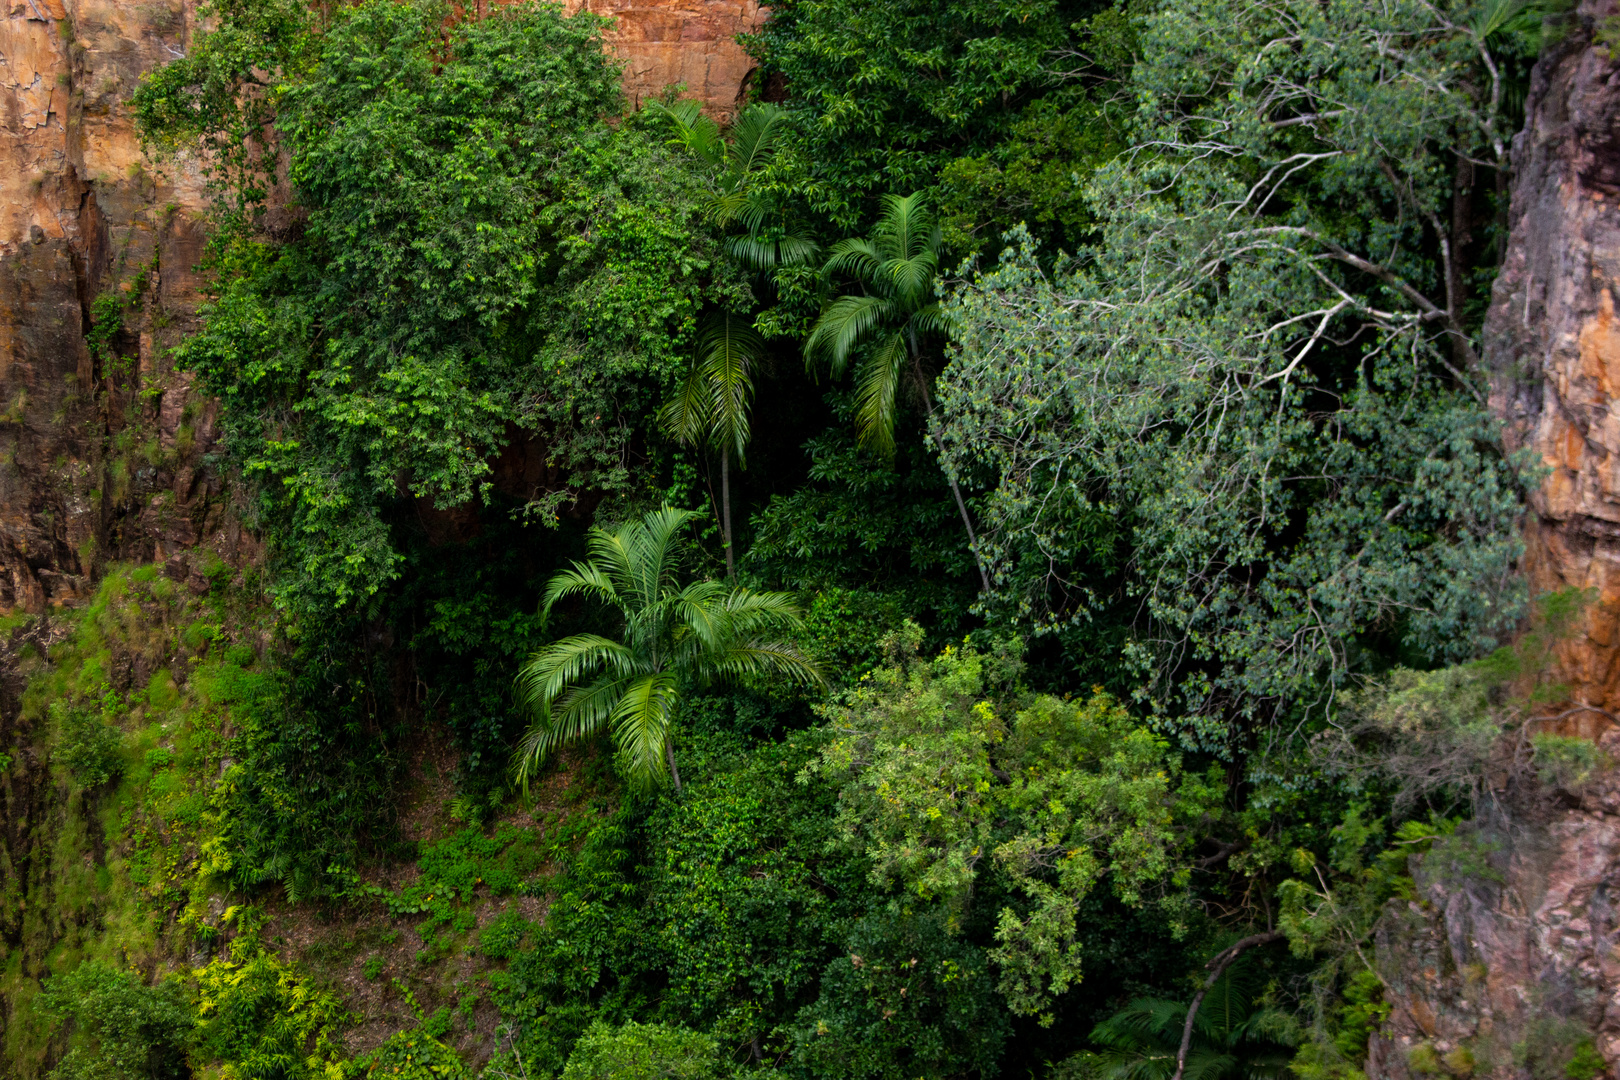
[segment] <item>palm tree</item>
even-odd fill
[[[670,143],[683,147],[711,168],[713,191],[706,210],[708,218],[723,229],[741,223],[744,232],[727,238],[724,249],[740,264],[758,272],[801,263],[814,256],[815,244],[770,225],[774,213],[769,197],[755,181],[780,147],[786,128],[787,113],[773,104],[753,104],[741,110],[726,139],[716,121],[702,114],[700,102],[684,99],[670,103],[653,102],[647,107],[666,121],[674,133]],[[709,315],[698,335],[693,363],[676,396],[661,411],[660,418],[669,434],[680,444],[719,449],[721,469],[721,516],[728,577],[734,577],[734,552],[729,480],[731,464],[746,468],[745,452],[750,433],[748,412],[753,398],[752,368],[766,346],[748,318],[728,310]]]
[[[1208,990],[1197,1016],[1183,1074],[1184,1080],[1280,1080],[1289,1073],[1293,1021],[1278,1010],[1264,1006],[1249,980],[1234,972],[1223,976]],[[1090,1040],[1105,1049],[1092,1057],[1093,1068],[1088,1071],[1102,1080],[1167,1080],[1175,1074],[1188,1004],[1156,998],[1137,998],[1093,1029]]]
[[[714,190],[705,209],[711,222],[724,228],[740,223],[744,232],[728,237],[724,245],[727,253],[746,268],[761,271],[806,263],[815,255],[816,244],[787,230],[768,186],[761,183],[762,174],[781,147],[787,134],[788,113],[772,103],[754,103],[741,110],[725,136],[716,122],[701,113],[701,104],[691,98],[668,103],[650,102],[648,108],[667,122],[674,133],[669,143],[683,147],[710,167]]]
[[[778,634],[799,625],[799,615],[786,593],[756,592],[711,581],[697,581],[677,587],[683,528],[697,515],[665,506],[611,533],[593,526],[588,539],[589,559],[553,577],[545,593],[541,615],[546,618],[558,600],[573,595],[593,597],[617,609],[624,623],[620,641],[594,634],[575,634],[542,647],[522,667],[516,681],[517,696],[536,717],[516,749],[513,770],[524,785],[553,749],[610,728],[625,772],[632,783],[651,785],[670,777],[678,794],[681,789],[670,727],[684,694],[713,684],[759,675],[778,675],[808,686],[823,681],[814,663]]]
[[[766,348],[762,338],[745,319],[730,312],[720,312],[708,318],[698,336],[694,361],[677,394],[660,410],[660,419],[668,433],[679,443],[695,447],[710,446],[718,450],[721,462],[722,528],[728,578],[734,577],[734,556],[729,479],[731,461],[746,469],[745,452],[750,435],[749,408],[753,398],[752,366]]]
[[[821,271],[827,280],[839,275],[855,280],[862,291],[837,297],[823,309],[803,346],[808,368],[826,364],[834,377],[841,377],[858,351],[856,426],[859,443],[886,458],[892,458],[899,388],[908,377],[928,416],[933,416],[932,380],[923,363],[923,342],[944,330],[943,316],[934,291],[943,243],[941,229],[934,223],[921,191],[905,197],[885,195],[882,213],[870,237],[845,239],[834,245]],[[991,589],[969,515],[953,473],[945,470],[986,593]]]

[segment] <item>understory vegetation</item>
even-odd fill
[[[200,169],[216,199],[201,328],[175,356],[220,403],[225,472],[266,552],[261,565],[231,566],[199,547],[178,579],[155,566],[116,566],[83,611],[3,623],[28,684],[21,705],[54,797],[52,853],[0,891],[20,921],[1,973],[8,1071],[24,1078],[720,1078],[770,1073],[822,1080],[994,1077],[1363,1080],[1368,1037],[1389,1014],[1372,930],[1392,900],[1421,905],[1426,873],[1496,874],[1484,813],[1579,792],[1603,762],[1591,743],[1536,732],[1563,699],[1540,675],[1583,598],[1526,596],[1515,566],[1532,462],[1507,452],[1486,404],[1479,331],[1503,247],[1512,145],[1537,51],[1574,27],[1556,6],[1494,0],[782,0],[746,46],[759,65],[732,112],[708,115],[678,87],[632,110],[598,16],[528,1],[476,11],[434,0],[217,0],[186,54],[145,77],[131,103],[155,167]],[[1591,1078],[1592,1043],[1549,1038],[1537,1076]]]

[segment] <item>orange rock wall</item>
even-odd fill
[[[184,53],[196,28],[196,0],[0,0],[0,612],[19,607],[33,611],[83,598],[97,567],[109,559],[171,560],[204,542],[228,554],[252,543],[232,523],[220,479],[202,465],[215,437],[214,406],[190,393],[187,377],[172,370],[168,352],[191,327],[200,287],[193,270],[205,240],[198,223],[207,198],[194,163],[166,163],[160,175],[142,157],[126,104],[142,74]],[[765,12],[751,0],[569,0],[569,11],[584,8],[616,19],[609,45],[626,60],[625,85],[634,102],[681,82],[722,119],[732,112],[752,66],[735,36],[759,27]],[[95,298],[112,288],[131,300],[112,353],[96,356],[87,342]]]
[[[724,121],[733,113],[754,64],[735,37],[758,30],[767,12],[753,0],[566,0],[564,9],[571,13],[582,8],[616,20],[609,37],[613,50],[626,61],[625,87],[634,105],[672,85],[685,84],[688,93],[706,101],[709,111]]]
[[[1574,700],[1620,713],[1620,408],[1620,327],[1615,308],[1620,295],[1620,69],[1606,46],[1592,43],[1592,28],[1615,14],[1614,0],[1584,0],[1578,11],[1580,27],[1538,64],[1525,128],[1516,141],[1510,249],[1498,279],[1485,329],[1485,355],[1494,375],[1493,406],[1507,421],[1510,445],[1529,448],[1548,471],[1532,500],[1525,567],[1534,591],[1582,589],[1592,597],[1581,631],[1563,644],[1559,657]],[[1593,712],[1584,716],[1583,733],[1596,737],[1609,722]]]
[[[1558,662],[1573,701],[1620,713],[1620,316],[1620,65],[1593,32],[1620,13],[1616,0],[1581,0],[1572,31],[1551,45],[1534,70],[1524,130],[1515,140],[1510,243],[1486,322],[1484,355],[1493,373],[1493,405],[1506,422],[1509,445],[1530,450],[1546,469],[1527,520],[1525,570],[1535,591],[1590,590],[1582,625],[1559,647]],[[1620,1073],[1620,912],[1614,889],[1620,878],[1620,770],[1606,767],[1576,790],[1520,793],[1492,803],[1458,833],[1469,857],[1440,859],[1417,873],[1416,896],[1389,902],[1379,926],[1376,964],[1392,1014],[1372,1039],[1365,1074],[1384,1080],[1421,1080],[1436,1073],[1459,1080],[1526,1080],[1549,1073],[1529,1056],[1563,1053],[1590,1037],[1610,1078]],[[1563,732],[1594,738],[1611,761],[1620,761],[1620,729],[1599,712],[1570,716]]]

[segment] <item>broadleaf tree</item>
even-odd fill
[[[1021,232],[999,265],[976,276],[947,305],[955,341],[936,423],[950,469],[994,477],[982,541],[1003,609],[1043,630],[1076,625],[1122,593],[1138,612],[1126,658],[1141,675],[1142,700],[1180,725],[1189,743],[1225,754],[1257,730],[1284,740],[1329,707],[1348,674],[1380,647],[1449,662],[1490,648],[1522,610],[1512,577],[1523,470],[1505,452],[1486,403],[1474,336],[1479,298],[1469,268],[1489,259],[1496,176],[1506,175],[1510,88],[1536,44],[1491,4],[1277,0],[1263,3],[1173,0],[1142,20],[1133,149],[1097,174],[1089,193],[1102,227],[1096,244],[1053,269]],[[1131,559],[1121,581],[1088,572],[1087,519],[1110,518],[1126,530]]]

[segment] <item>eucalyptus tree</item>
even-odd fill
[[[1444,663],[1489,649],[1521,609],[1508,571],[1519,550],[1520,474],[1487,410],[1475,332],[1489,278],[1493,213],[1508,174],[1513,102],[1538,45],[1523,4],[1499,0],[1169,0],[1140,22],[1133,149],[1097,174],[1088,193],[1102,226],[1096,246],[1053,268],[1020,232],[1000,264],[955,294],[947,314],[955,339],[934,427],[950,469],[988,469],[999,478],[985,511],[983,552],[995,575],[996,600],[1040,629],[1061,629],[1093,617],[1101,602],[1123,599],[1140,614],[1126,658],[1138,670],[1148,705],[1190,719],[1181,729],[1188,741],[1225,752],[1253,720],[1286,740],[1311,713],[1319,718],[1368,647],[1401,648]],[[1083,539],[1109,526],[1124,531],[1130,566],[1104,597]]]
[[[682,788],[670,729],[684,696],[711,684],[773,675],[803,685],[818,685],[823,678],[814,663],[783,635],[799,625],[799,616],[788,593],[753,591],[707,580],[678,584],[683,530],[696,514],[664,506],[611,532],[593,526],[588,541],[589,558],[552,578],[543,597],[542,615],[547,617],[558,600],[573,596],[590,597],[616,610],[623,624],[618,639],[588,633],[571,635],[542,647],[523,665],[516,681],[517,696],[536,718],[514,752],[514,772],[524,784],[555,748],[610,729],[626,776],[632,783],[649,785],[672,779],[677,793]]]
[[[944,330],[941,306],[934,293],[943,246],[942,233],[928,209],[924,193],[917,192],[905,197],[884,195],[883,210],[869,238],[845,238],[832,247],[821,271],[828,280],[847,279],[861,291],[835,297],[823,308],[804,344],[804,356],[811,371],[824,365],[835,378],[843,375],[855,358],[857,391],[856,422],[858,442],[884,458],[894,457],[894,434],[901,386],[908,383],[927,414],[933,414],[932,374],[925,365],[925,347]],[[986,591],[990,583],[954,469],[945,471]]]

